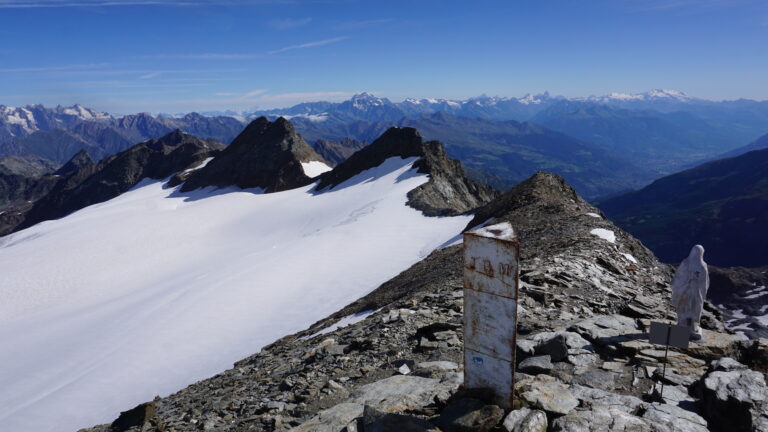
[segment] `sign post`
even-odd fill
[[[502,408],[511,409],[514,383],[519,275],[519,243],[511,225],[507,222],[464,233],[464,333],[465,387],[470,388],[488,388],[494,391]]]
[[[665,345],[665,350],[664,361],[662,371],[661,389],[659,397],[663,400],[663,394],[667,360],[669,346],[672,346],[684,349],[688,348],[690,333],[690,327],[657,322],[651,322],[649,337],[649,342],[654,344]]]

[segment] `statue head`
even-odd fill
[[[698,260],[703,260],[704,250],[703,246],[696,244],[691,250],[688,259],[691,260],[691,259]]]

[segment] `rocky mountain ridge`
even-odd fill
[[[464,213],[495,198],[497,192],[490,187],[467,178],[460,163],[456,160],[448,158],[441,143],[434,141],[425,142],[415,128],[403,128],[393,127],[384,132],[377,140],[355,153],[328,173],[321,175],[316,190],[321,191],[332,189],[360,172],[382,164],[387,159],[393,157],[407,158],[412,157],[421,158],[413,165],[417,172],[430,175],[430,181],[409,192],[408,205],[417,209],[430,216],[446,216]]]
[[[97,164],[92,161],[86,152],[81,151],[65,164],[47,193],[33,203],[13,208],[0,215],[0,236],[26,228],[42,221],[59,218],[92,204],[103,202],[115,197],[128,190],[144,178],[158,179],[167,177],[184,169],[193,167],[223,149],[223,145],[214,141],[204,141],[177,130],[160,138],[147,141],[104,159]]]
[[[235,186],[242,188],[261,188],[268,192],[276,192],[307,185],[312,182],[312,177],[306,174],[302,164],[312,162],[326,163],[296,132],[290,122],[281,117],[272,122],[261,116],[249,124],[217,157],[204,167],[189,174],[180,190],[184,192],[208,186],[218,187]],[[170,184],[175,185],[183,180],[176,176]]]
[[[671,349],[665,378],[659,374],[664,351],[646,341],[649,321],[672,319],[667,303],[672,268],[660,263],[641,243],[606,220],[599,210],[585,202],[558,176],[540,173],[478,210],[469,227],[485,222],[511,221],[521,241],[521,283],[517,350],[516,408],[508,414],[490,403],[489,394],[462,389],[462,245],[442,248],[367,295],[302,332],[282,338],[224,372],[164,398],[158,398],[123,413],[113,424],[94,427],[88,431],[177,431],[196,430],[269,431],[556,431],[768,431],[765,373],[768,369],[768,340],[744,340],[724,329],[718,310],[708,305],[704,315],[705,341],[683,350]],[[665,382],[663,401],[651,391]]]

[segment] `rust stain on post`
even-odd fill
[[[514,379],[519,275],[519,242],[510,224],[506,222],[465,233],[464,238],[465,261],[464,280],[464,339],[465,361],[465,386],[469,388],[491,388],[496,394],[500,406],[511,410]]]

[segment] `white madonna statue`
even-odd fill
[[[703,261],[704,248],[700,245],[695,245],[686,259],[681,263],[676,272],[671,285],[672,293],[672,302],[676,309],[678,320],[678,325],[686,326],[691,329],[691,340],[698,340],[702,338],[701,330],[699,325],[704,302],[709,285],[709,278],[707,264]]]

